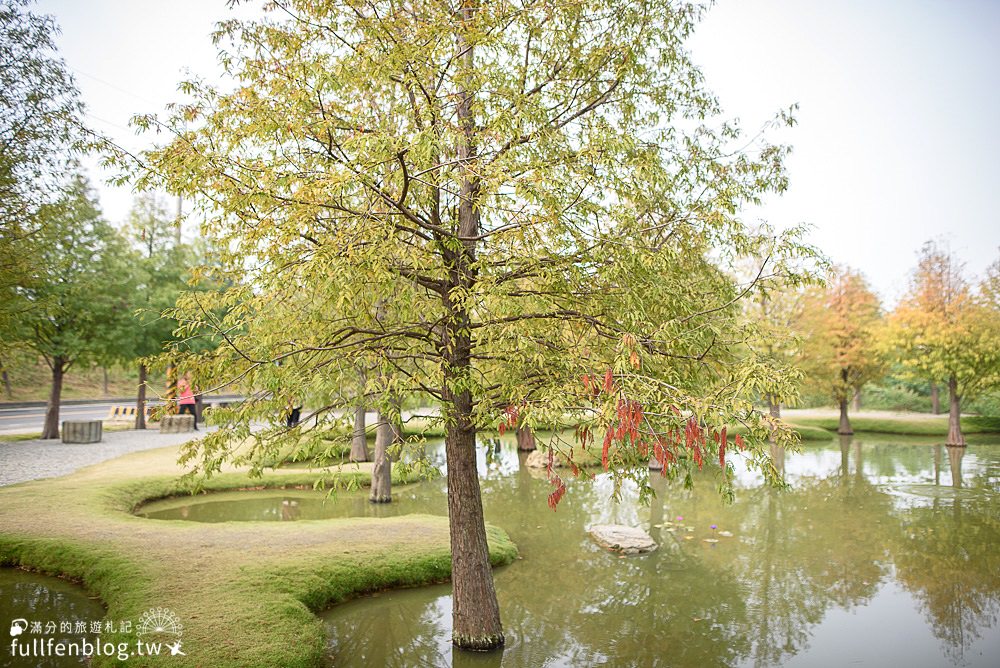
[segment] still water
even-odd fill
[[[691,492],[653,475],[657,497],[648,507],[637,504],[635,490],[626,490],[621,504],[608,501],[612,485],[601,475],[593,482],[571,480],[556,513],[545,505],[551,487],[541,472],[528,470],[510,442],[498,453],[482,451],[480,465],[487,520],[505,528],[520,549],[521,560],[495,573],[507,640],[504,651],[480,655],[452,651],[450,643],[451,605],[448,585],[378,593],[341,605],[322,614],[330,633],[329,657],[336,666],[650,666],[979,666],[1000,667],[1000,443],[974,444],[963,450],[935,446],[932,441],[860,435],[778,456],[791,487],[787,492],[764,488],[754,474],[740,471],[736,504],[724,505],[707,470]],[[445,514],[443,479],[395,490],[393,505],[371,506],[362,494],[341,494],[331,502],[309,493],[245,493],[160,502],[143,509],[148,516],[209,521],[264,519],[281,520],[420,512]],[[587,537],[586,528],[596,523],[620,523],[646,528],[661,545],[653,554],[623,558],[600,549]]]
[[[93,623],[104,623],[105,610],[99,601],[89,596],[82,587],[58,578],[31,573],[12,568],[0,568],[0,638],[4,641],[0,652],[0,666],[34,666],[48,668],[89,665],[83,656],[47,656],[48,652],[32,647],[32,640],[54,638],[53,644],[72,645],[82,649],[81,641],[86,640],[92,645],[98,637],[90,632]],[[30,647],[29,657],[11,655],[11,645],[15,640],[26,648]]]

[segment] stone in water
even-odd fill
[[[621,525],[595,525],[588,531],[598,544],[609,549],[626,555],[650,552],[657,548],[657,544],[648,533],[638,528]]]

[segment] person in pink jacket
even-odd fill
[[[189,413],[194,419],[194,429],[198,431],[197,424],[197,419],[196,402],[192,385],[190,379],[190,374],[186,372],[178,381],[178,394],[179,414]]]

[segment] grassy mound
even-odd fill
[[[176,446],[129,455],[81,470],[69,476],[0,488],[0,565],[23,567],[77,579],[107,604],[109,620],[136,620],[151,607],[169,608],[183,623],[183,655],[168,659],[174,666],[315,666],[322,663],[326,638],[315,612],[359,593],[388,587],[409,586],[446,580],[451,572],[447,518],[419,515],[380,519],[343,519],[287,523],[235,522],[216,524],[141,519],[130,512],[144,501],[184,493],[188,488],[177,482]],[[206,489],[313,486],[318,474],[271,472],[261,481],[231,469],[207,482]],[[511,563],[517,550],[502,530],[488,528],[493,565]],[[371,465],[342,467],[338,483],[367,484]],[[127,661],[129,666],[161,665],[164,659],[134,656]],[[136,643],[134,632],[103,635],[104,641]],[[94,665],[110,665],[108,658],[95,658]]]

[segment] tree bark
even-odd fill
[[[848,401],[846,397],[844,397],[839,400],[840,416],[838,430],[837,434],[844,435],[851,435],[854,433],[849,420],[848,413]]]
[[[501,646],[504,641],[489,556],[476,461],[475,429],[467,419],[461,424],[448,424],[446,441],[448,498],[452,559],[453,602],[453,643],[461,649],[488,650]]]
[[[349,460],[353,462],[366,462],[370,460],[367,444],[366,427],[366,408],[362,405],[357,405],[355,410],[351,449],[349,457]]]
[[[785,447],[776,445],[772,443],[770,446],[770,456],[775,468],[782,479],[784,479],[785,473]]]
[[[853,408],[855,412],[859,412],[862,408],[862,391],[859,387],[855,392],[853,399]]]
[[[63,356],[55,356],[51,361],[52,381],[50,395],[47,405],[45,419],[41,439],[58,439],[60,435],[60,422],[59,418],[61,395],[64,374],[67,362]]]
[[[140,363],[138,367],[138,387],[136,405],[136,415],[134,428],[138,430],[142,430],[147,429],[145,415],[146,403],[146,391],[147,369],[146,364]]]
[[[961,429],[961,397],[958,393],[957,379],[955,375],[951,375],[948,380],[949,400],[949,424],[948,435],[946,445],[954,447],[966,447],[966,442]]]
[[[932,411],[933,415],[939,415],[941,412],[941,408],[939,388],[937,383],[931,380],[930,387],[930,396]]]
[[[12,400],[12,388],[8,372],[6,368],[2,368],[2,379],[6,396],[8,400]]]
[[[769,393],[767,393],[767,399],[770,418],[771,417],[775,419],[780,419],[781,413],[780,402],[777,401],[775,396]],[[773,431],[769,437],[769,442],[773,444],[775,443]]]
[[[523,427],[518,427],[516,431],[517,446],[519,451],[532,451],[536,450],[536,440],[533,432],[530,427],[525,426]]]
[[[376,434],[370,501],[374,503],[391,503],[391,461],[387,451],[394,438],[394,428],[383,413],[377,413]]]
[[[475,47],[465,41],[465,30],[474,20],[479,0],[462,0],[460,25],[456,31],[457,72],[456,113],[460,131],[456,155],[463,171],[459,187],[457,244],[443,243],[441,252],[447,271],[448,288],[443,296],[446,318],[441,341],[443,406],[445,413],[448,498],[453,590],[453,645],[463,649],[488,650],[503,646],[504,639],[489,557],[476,459],[476,429],[472,418],[474,405],[470,385],[472,365],[471,315],[465,298],[475,290],[476,240],[480,231],[480,213],[478,207],[481,184],[477,171],[476,121],[473,108],[475,91],[472,87],[476,73]]]
[[[177,414],[179,411],[179,407],[177,403],[178,371],[176,365],[171,361],[166,368],[166,380],[165,407],[164,414],[169,415]]]

